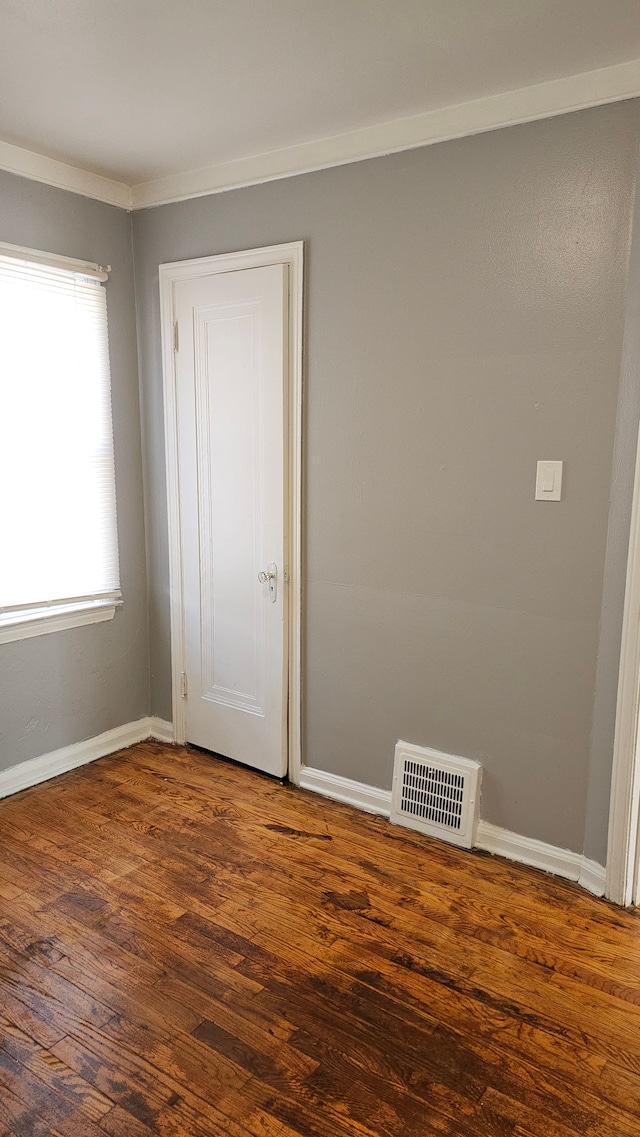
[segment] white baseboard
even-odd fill
[[[477,832],[475,847],[483,850],[554,874],[570,880],[579,880],[582,857],[578,853],[557,847],[535,839],[526,837],[498,827],[480,819]]]
[[[581,854],[511,832],[481,820],[478,825],[475,847],[520,863],[526,864],[569,880],[576,881],[584,888],[599,897],[604,895],[606,871],[603,866]]]
[[[0,798],[6,797],[151,737],[167,743],[174,740],[173,724],[155,717],[146,717],[135,722],[115,728],[89,740],[71,745],[19,764],[0,772]],[[475,847],[520,863],[526,864],[574,881],[596,896],[603,896],[605,889],[605,868],[596,862],[569,850],[564,850],[537,840],[513,833],[481,820],[478,825]],[[300,787],[371,813],[389,817],[391,806],[391,791],[372,786],[321,770],[303,766],[300,776]]]
[[[173,743],[175,739],[173,723],[161,719],[155,716],[151,716],[146,720],[141,720],[147,723],[147,733],[144,737],[151,737],[159,741],[167,743]]]
[[[391,790],[385,790],[317,769],[303,766],[300,773],[299,786],[304,788],[365,811],[389,817],[391,808]]]
[[[588,891],[598,897],[602,897],[605,893],[606,883],[606,868],[595,861],[583,856],[581,860],[580,873],[578,879],[579,884]]]
[[[578,853],[550,845],[544,842],[517,834],[480,820],[478,824],[475,847],[510,860],[538,868],[566,879],[579,882],[581,886],[597,896],[603,896],[605,889],[605,871],[604,867]],[[391,792],[317,769],[302,767],[299,783],[300,787],[369,812],[389,817],[391,806]]]
[[[146,717],[135,722],[117,727],[91,739],[74,744],[21,763],[0,772],[0,798],[6,797],[88,763],[151,737],[167,742],[173,741],[173,725],[153,717]]]

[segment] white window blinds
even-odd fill
[[[30,611],[113,605],[120,598],[105,288],[98,278],[0,252],[0,532],[3,544],[0,559],[0,625],[17,621]]]

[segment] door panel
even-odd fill
[[[286,612],[284,574],[286,302],[287,267],[282,264],[183,280],[175,283],[174,309],[178,330],[176,369],[178,392],[180,497],[182,528],[187,694],[187,740],[278,776],[286,773],[285,684]],[[258,581],[270,562],[278,566],[274,600],[268,582]]]

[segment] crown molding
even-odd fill
[[[433,144],[640,96],[640,59],[561,78],[382,123],[338,135],[140,183],[131,186],[0,141],[0,169],[127,209],[142,209],[275,180]]]
[[[0,140],[0,169],[33,180],[58,188],[76,193],[128,210],[132,208],[131,187],[126,184],[36,153]]]
[[[131,189],[134,209],[146,208],[292,176],[445,141],[640,96],[640,59],[629,62],[542,83],[374,125],[347,133],[133,185]]]

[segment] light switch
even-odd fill
[[[561,500],[561,493],[563,465],[563,461],[550,461],[542,460],[537,462],[537,470],[535,500],[557,501]]]

